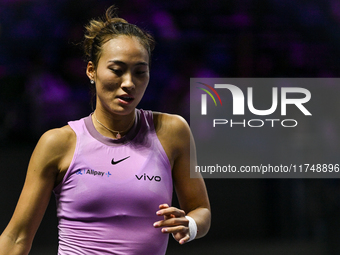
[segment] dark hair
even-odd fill
[[[85,37],[83,44],[84,50],[87,61],[92,61],[96,69],[102,52],[102,46],[108,41],[120,35],[134,36],[138,39],[140,43],[144,46],[147,51],[149,55],[149,65],[151,58],[151,53],[154,48],[155,42],[152,36],[147,32],[141,29],[135,25],[129,23],[125,20],[116,16],[116,9],[114,5],[112,5],[106,10],[106,14],[104,18],[95,19],[91,20],[87,26],[84,27],[86,28]]]

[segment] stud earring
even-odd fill
[[[93,84],[94,84],[94,80],[90,80],[90,83]]]

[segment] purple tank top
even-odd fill
[[[75,121],[69,122],[77,137],[76,147],[72,161],[62,181],[54,190],[56,198],[59,235],[58,255],[105,255],[112,254],[165,255],[168,241],[168,235],[153,227],[153,223],[164,218],[156,215],[159,205],[165,203],[171,204],[172,194],[172,186],[171,167],[166,154],[155,132],[153,122],[153,115],[151,111],[136,110],[136,119],[133,127],[126,136],[118,140],[112,139],[101,135],[94,127],[91,116]]]

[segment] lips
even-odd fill
[[[124,102],[129,103],[134,100],[134,97],[129,95],[120,95],[122,96],[117,96],[117,98]]]

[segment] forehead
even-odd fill
[[[114,38],[110,40],[103,44],[102,49],[101,59],[106,60],[114,59],[127,60],[135,60],[149,62],[149,55],[147,51],[143,45],[139,41],[136,37],[123,35]]]

